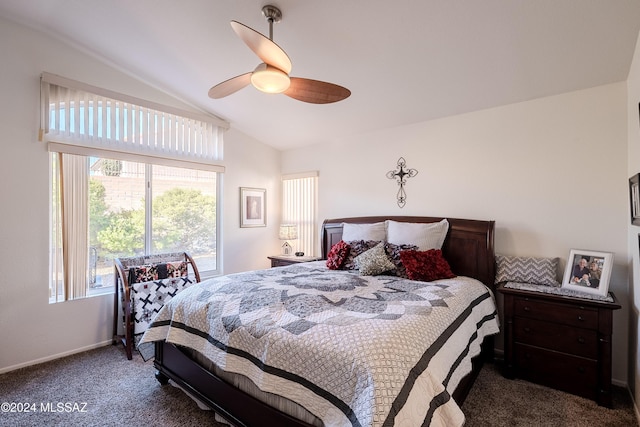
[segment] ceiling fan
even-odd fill
[[[226,97],[251,84],[259,90],[268,93],[281,93],[297,100],[309,103],[322,104],[331,103],[343,100],[350,96],[350,90],[336,84],[310,79],[289,76],[292,66],[291,61],[288,56],[273,40],[273,23],[279,23],[282,17],[282,13],[276,6],[267,5],[262,8],[262,12],[269,23],[269,38],[237,21],[231,21],[231,25],[234,31],[255,54],[263,61],[251,72],[239,75],[213,86],[208,93],[209,97],[216,99]]]

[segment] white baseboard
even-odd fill
[[[29,366],[35,365],[57,359],[79,353],[94,349],[108,345],[112,345],[112,340],[107,340],[109,341],[105,341],[80,348],[49,356],[38,359],[3,368],[0,368],[0,374],[4,374],[4,373]]]
[[[611,382],[613,386],[614,385],[620,387],[622,387],[628,390],[628,383],[625,381],[615,380],[617,379],[612,378]]]

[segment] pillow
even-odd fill
[[[396,276],[404,278],[408,278],[405,268],[400,257],[400,252],[403,250],[418,250],[418,247],[414,245],[397,245],[389,243],[385,243],[385,251],[391,261],[396,267],[393,272]]]
[[[130,267],[128,273],[128,278],[129,284],[151,281],[173,277],[183,277],[188,275],[188,269],[186,261],[177,261],[175,262],[159,263]]]
[[[379,223],[367,224],[359,224],[343,223],[342,239],[346,242],[358,240],[384,241],[386,237],[385,224],[384,222],[377,222]]]
[[[387,220],[387,242],[398,245],[402,244],[406,244],[418,246],[419,250],[424,251],[431,249],[441,249],[448,231],[449,225],[448,220],[444,219],[437,223],[410,223]]]
[[[341,269],[348,270],[353,270],[357,268],[355,264],[354,259],[359,255],[371,249],[380,243],[379,241],[371,241],[358,240],[354,241],[346,241],[350,248],[349,252],[343,265]]]
[[[333,270],[337,270],[342,268],[345,262],[350,250],[350,246],[342,240],[341,241],[332,246],[327,258],[326,264],[329,269]]]
[[[386,254],[383,243],[382,242],[373,248],[357,256],[354,261],[361,275],[366,275],[368,276],[377,275],[395,268],[395,266],[389,259]]]
[[[457,277],[453,273],[448,263],[444,258],[440,249],[433,249],[425,251],[406,250],[399,253],[407,272],[408,278],[412,280],[425,281],[430,281],[442,279],[447,279]]]
[[[508,282],[517,282],[559,287],[560,283],[556,280],[559,258],[543,258],[496,255],[496,276],[495,283]]]

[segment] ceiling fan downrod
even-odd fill
[[[269,24],[269,39],[273,41],[273,23],[279,23],[282,18],[282,14],[279,8],[275,6],[271,5],[265,5],[262,9],[262,13],[264,17],[268,20]]]

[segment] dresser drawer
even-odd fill
[[[514,311],[515,316],[525,317],[552,322],[562,323],[569,326],[576,326],[582,328],[593,329],[597,329],[598,325],[598,310],[582,306],[548,302],[526,298],[515,298]]]
[[[598,353],[598,338],[596,330],[577,328],[560,324],[520,317],[516,317],[514,324],[514,338],[516,342],[545,348],[591,359],[597,359]]]
[[[614,295],[610,292],[613,302],[599,301],[500,286],[498,290],[503,296],[505,351],[505,359],[504,374],[509,378],[521,378],[595,400],[600,405],[611,407],[611,342],[613,327],[613,311],[621,308]]]
[[[598,374],[596,361],[540,348],[516,343],[515,348],[515,358],[518,372],[518,376],[527,380],[595,400],[597,394]]]

